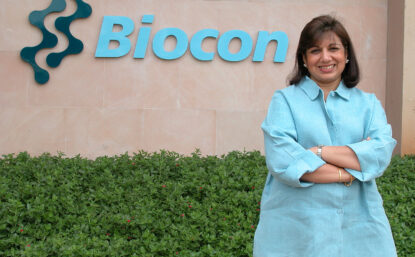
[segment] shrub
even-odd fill
[[[398,256],[403,257],[415,257],[415,155],[401,157],[395,155],[384,175],[377,180],[378,187],[384,201],[384,208],[389,219],[398,253]]]
[[[26,153],[4,155],[0,160],[0,256],[193,256],[252,256],[252,243],[260,207],[260,199],[267,172],[264,156],[257,152],[234,152],[221,156],[203,156],[197,151],[190,156],[183,156],[173,152],[162,151],[158,153],[139,152],[132,155],[125,154],[111,157],[105,156],[90,160],[80,157],[66,158],[62,153],[55,156],[49,154],[33,157]],[[400,257],[415,252],[414,217],[415,156],[402,157],[395,157],[385,175],[378,180],[379,190],[383,196],[386,211],[389,217]]]
[[[113,157],[100,157],[93,161],[79,157],[67,158],[47,154],[37,157],[31,157],[26,153],[5,156],[0,161],[0,199],[1,203],[0,248],[0,256],[177,256],[242,256],[251,256],[253,233],[258,220],[259,201],[262,187],[267,173],[264,158],[259,152],[233,152],[221,157],[209,156],[203,157],[197,152],[188,158],[172,152],[151,153],[141,152],[130,156],[126,154]]]

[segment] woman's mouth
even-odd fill
[[[325,72],[329,72],[333,71],[333,70],[335,66],[335,64],[331,64],[333,65],[322,66],[318,66],[320,70],[320,71]]]

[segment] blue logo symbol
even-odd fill
[[[20,53],[22,60],[30,64],[34,71],[35,80],[40,84],[45,84],[49,79],[49,75],[48,71],[42,68],[36,63],[35,58],[38,52],[43,49],[56,47],[58,40],[57,36],[47,30],[44,24],[45,17],[51,13],[56,12],[62,12],[66,7],[66,0],[52,0],[51,4],[45,10],[39,11],[34,11],[30,13],[29,18],[30,23],[38,28],[43,33],[43,39],[41,43],[36,46],[23,48]],[[75,54],[79,54],[83,49],[83,43],[72,35],[70,31],[70,25],[75,19],[86,18],[90,16],[92,12],[91,6],[81,0],[75,0],[77,5],[77,10],[72,15],[64,17],[60,17],[56,19],[55,24],[56,29],[64,34],[68,39],[68,46],[64,51],[55,53],[50,53],[46,59],[48,66],[54,68],[60,65],[61,61],[68,55]]]

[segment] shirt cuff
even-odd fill
[[[300,179],[305,173],[312,172],[325,164],[325,162],[311,151],[308,150],[303,152],[298,156],[296,156],[295,160],[288,167],[286,171],[280,174],[279,178],[285,183],[291,186],[296,187],[308,187],[313,185],[315,183],[303,181],[300,181]]]
[[[363,182],[364,180],[365,182],[364,178],[364,174],[361,172],[353,169],[345,168],[345,170],[358,180]]]
[[[380,167],[378,161],[376,157],[376,149],[374,145],[369,141],[362,141],[360,142],[346,145],[354,151],[360,163],[361,171],[357,171],[352,169],[344,169],[352,175],[357,179],[363,182],[372,179],[373,176],[371,175],[372,171],[378,171],[379,173]]]
[[[345,145],[347,146],[353,150],[357,156],[358,158],[361,153],[365,153],[369,152],[370,153],[373,149],[373,145],[368,141],[361,141],[361,142]]]

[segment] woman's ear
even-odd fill
[[[304,54],[303,53],[302,57],[304,65],[304,67],[307,67],[307,63],[306,65],[307,61],[306,63],[306,58]]]

